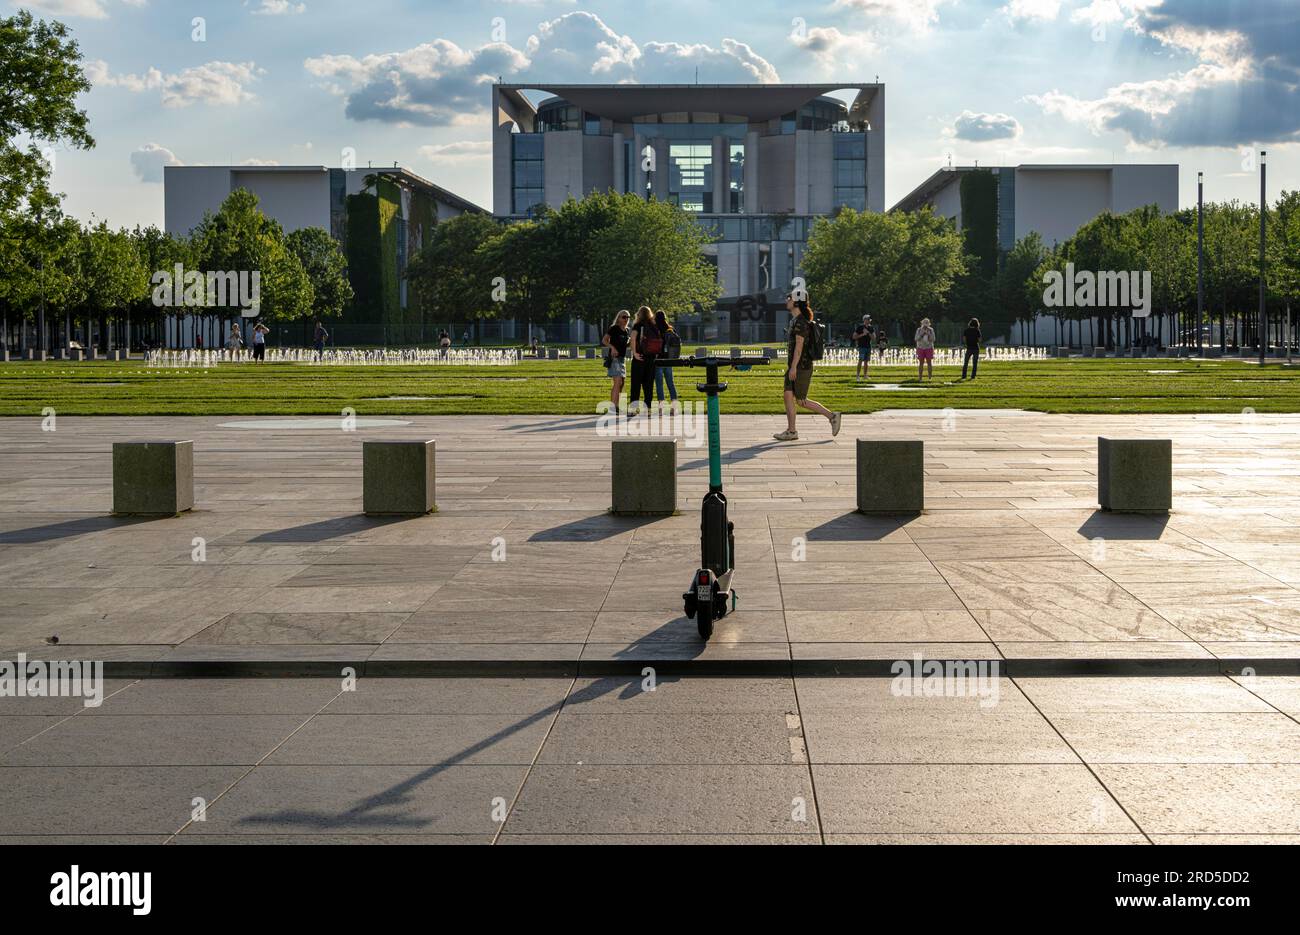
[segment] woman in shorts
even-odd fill
[[[602,345],[607,348],[606,356],[607,372],[612,381],[610,397],[611,405],[611,412],[617,414],[620,400],[626,376],[626,365],[625,361],[629,338],[629,327],[630,313],[626,310],[621,310],[602,339]]]
[[[791,293],[786,298],[786,306],[791,316],[787,352],[788,365],[784,383],[784,402],[787,419],[787,429],[772,436],[779,441],[793,441],[799,438],[796,428],[796,404],[826,417],[830,424],[832,437],[840,432],[842,413],[831,411],[808,396],[813,370],[813,364],[809,352],[809,342],[812,328],[816,326],[811,308],[805,299],[796,300]]]
[[[935,334],[929,318],[923,318],[915,333],[914,339],[918,364],[918,382],[923,381],[922,372],[924,369],[932,381],[933,377],[932,367],[934,354]]]

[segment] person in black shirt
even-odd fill
[[[963,334],[965,345],[965,353],[963,363],[962,380],[966,379],[967,363],[973,363],[970,380],[976,379],[980,352],[981,331],[978,319],[973,318],[968,321],[968,325]]]
[[[612,383],[610,396],[613,414],[618,412],[621,394],[625,382],[626,370],[625,361],[629,339],[628,322],[631,314],[626,310],[621,310],[602,339],[602,344],[607,348],[606,359],[607,374],[612,378]]]
[[[855,379],[868,376],[869,362],[874,340],[875,329],[872,324],[871,316],[864,315],[860,324],[856,326],[851,336],[858,349],[858,362],[855,371]]]
[[[642,306],[638,309],[631,331],[630,353],[632,360],[631,387],[629,409],[630,415],[634,405],[639,405],[640,398],[644,396],[644,407],[641,412],[648,415],[651,407],[651,394],[654,382],[655,362],[663,349],[663,338],[655,322],[652,310],[647,306]]]

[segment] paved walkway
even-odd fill
[[[681,515],[653,521],[609,517],[609,444],[589,417],[411,417],[399,425],[342,432],[331,419],[312,429],[277,427],[275,418],[61,418],[51,433],[36,419],[0,419],[0,652],[138,662],[205,660],[361,662],[499,666],[500,672],[601,673],[650,661],[755,665],[754,672],[815,670],[925,655],[1018,661],[1098,659],[1143,660],[1256,660],[1285,668],[1300,659],[1300,416],[1048,416],[1018,412],[959,411],[850,416],[833,442],[821,420],[803,419],[804,441],[783,445],[770,440],[779,418],[723,416],[724,481],[737,526],[739,610],[723,620],[706,648],[681,612],[680,596],[698,560],[698,501],[708,485],[705,451],[683,446],[679,455]],[[138,522],[111,518],[110,442],[151,437],[194,439],[197,509],[179,518]],[[1095,437],[1100,435],[1172,437],[1174,443],[1175,511],[1167,518],[1113,517],[1095,509]],[[438,514],[399,522],[360,516],[360,442],[373,437],[438,438]],[[927,514],[907,522],[854,515],[854,442],[856,437],[922,437],[926,443]],[[196,536],[205,543],[205,561],[193,561]]]
[[[770,842],[807,843],[1300,843],[1300,678],[1002,678],[988,698],[899,697],[885,678],[664,678],[648,693],[638,678],[564,679],[361,678],[349,692],[335,679],[151,679],[115,683],[101,708],[85,709],[78,700],[0,699],[0,843],[73,842],[207,843]]]

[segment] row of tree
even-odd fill
[[[687,212],[670,203],[612,193],[593,193],[581,200],[570,199],[558,209],[540,208],[531,220],[503,225],[484,214],[466,214],[437,223],[421,252],[411,260],[405,272],[416,306],[430,319],[446,321],[501,317],[538,322],[574,318],[594,323],[610,318],[615,310],[646,304],[675,316],[698,306],[710,307],[719,294],[715,269],[702,250],[711,238]]]
[[[237,189],[188,236],[171,236],[154,227],[112,230],[103,220],[86,224],[62,212],[62,196],[50,190],[54,146],[93,147],[85,112],[76,108],[75,97],[88,89],[77,46],[62,23],[37,21],[24,10],[0,21],[0,68],[6,90],[0,101],[0,346],[11,346],[11,326],[25,335],[24,322],[44,322],[46,332],[36,342],[47,348],[78,338],[87,343],[93,333],[99,346],[171,342],[189,316],[197,316],[210,341],[220,341],[228,320],[241,317],[249,295],[217,288],[223,280],[209,280],[207,273],[259,274],[257,314],[271,322],[339,315],[352,298],[343,255],[336,241],[322,228],[306,228],[286,235],[278,223],[262,214],[254,194]]]

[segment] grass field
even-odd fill
[[[598,361],[538,361],[503,367],[226,365],[209,369],[150,369],[137,362],[17,363],[0,364],[0,416],[38,416],[46,406],[63,415],[206,415],[334,414],[349,405],[359,414],[586,414],[608,395],[609,382]],[[912,367],[872,367],[870,382],[854,381],[852,367],[822,367],[816,371],[811,396],[832,408],[855,413],[907,408],[1018,408],[1049,412],[1103,413],[1262,412],[1300,412],[1300,367],[1235,361],[1113,360],[1074,359],[982,364],[978,381],[960,383],[960,368],[936,366],[934,383],[917,384]],[[781,411],[781,364],[726,375],[731,387],[722,398],[725,413],[777,413]],[[682,400],[703,400],[693,386],[703,372],[677,369],[677,383]],[[392,396],[431,397],[405,400],[383,399]],[[898,389],[872,389],[881,384],[897,385]]]

